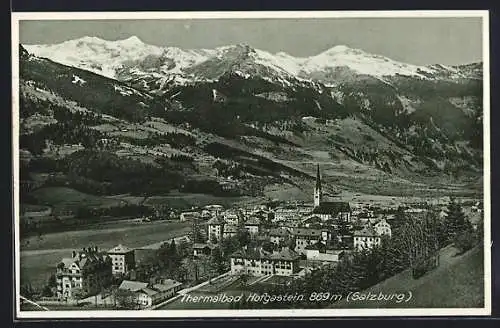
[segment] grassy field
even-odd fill
[[[381,292],[386,295],[394,293],[406,293],[407,297],[411,294],[411,299],[407,302],[397,303],[393,300],[381,301],[363,301],[359,300],[348,302],[344,299],[332,305],[333,308],[455,308],[476,308],[483,307],[484,297],[484,268],[482,248],[478,247],[462,255],[456,256],[456,249],[449,247],[442,250],[439,267],[418,279],[413,279],[409,269],[372,287],[363,292],[377,294]]]
[[[38,189],[32,192],[32,195],[41,203],[53,206],[59,208],[71,209],[83,206],[92,207],[105,207],[116,206],[120,204],[120,200],[111,198],[92,195],[80,192],[74,189],[65,187],[47,187]]]
[[[193,206],[203,206],[213,204],[217,204],[226,206],[230,206],[238,203],[242,203],[253,200],[251,197],[220,197],[204,194],[194,194],[172,193],[171,195],[165,196],[156,196],[148,197],[143,204],[148,205],[152,205],[161,204],[175,208],[183,209],[192,207]]]
[[[51,273],[53,273],[55,266],[62,257],[71,256],[71,251],[75,249],[80,249],[86,247],[90,244],[96,245],[102,249],[108,249],[121,243],[130,247],[140,247],[167,240],[171,238],[186,234],[190,229],[190,224],[186,222],[160,222],[142,223],[122,223],[118,222],[113,225],[107,225],[102,229],[82,230],[59,233],[55,233],[43,235],[41,240],[37,237],[30,237],[21,241],[22,245],[20,254],[21,258],[20,265],[21,284],[29,282],[34,286],[39,286],[45,284]],[[25,240],[29,240],[28,245]]]

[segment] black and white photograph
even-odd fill
[[[12,13],[15,276],[16,315],[20,318],[207,317],[303,317],[491,315],[489,112],[489,36],[487,11],[303,12],[174,12]]]

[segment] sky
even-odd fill
[[[275,53],[283,51],[297,57],[305,57],[318,54],[336,45],[344,45],[371,53],[385,56],[398,61],[419,65],[426,65],[438,63],[449,65],[465,64],[482,60],[482,25],[481,18],[325,18],[237,19],[199,19],[187,20],[183,19],[167,20],[66,20],[20,21],[19,36],[21,44],[52,44],[87,36],[94,36],[108,40],[124,39],[135,35],[145,43],[162,46],[173,46],[186,49],[201,48],[212,48],[229,44],[245,43],[255,48]]]

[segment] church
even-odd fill
[[[323,195],[321,177],[320,173],[319,164],[317,166],[316,182],[314,190],[314,208],[311,215],[319,217],[324,221],[333,219],[340,220],[346,222],[350,222],[351,218],[351,210],[350,206],[348,202],[336,201],[323,201]]]

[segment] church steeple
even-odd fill
[[[321,178],[320,173],[319,164],[317,165],[316,184],[314,190],[314,207],[316,207],[320,206],[322,199],[322,195]]]
[[[316,181],[316,187],[314,188],[318,189],[321,189],[321,178],[320,173],[319,164],[317,164],[317,168]]]

